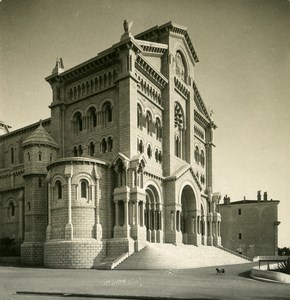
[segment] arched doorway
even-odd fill
[[[159,243],[162,242],[162,210],[160,198],[159,194],[155,186],[149,184],[145,190],[146,194],[145,216],[146,236],[147,241],[151,242],[155,242]]]
[[[184,244],[195,244],[196,240],[196,236],[200,230],[200,217],[197,213],[197,203],[195,194],[191,186],[187,185],[182,189],[181,200],[181,213],[176,215],[180,215],[180,220],[181,226],[180,226],[182,234],[182,240]]]

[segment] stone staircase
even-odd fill
[[[118,270],[149,269],[180,269],[195,268],[211,266],[217,266],[219,267],[227,265],[236,264],[249,263],[249,260],[213,246],[201,246],[197,247],[192,245],[187,245],[181,244],[177,246],[170,244],[159,244],[151,243],[140,251],[133,254],[124,260],[114,268]]]

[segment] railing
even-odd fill
[[[287,262],[290,257],[290,256],[259,256],[258,259],[259,264],[259,268],[260,270],[261,263],[265,262],[266,264],[267,262],[267,269],[270,270],[270,263],[276,263]]]

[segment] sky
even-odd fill
[[[218,127],[215,132],[214,167],[214,191],[229,195],[232,201],[245,199],[256,199],[257,191],[268,192],[269,199],[280,200],[278,218],[280,222],[278,247],[290,246],[290,37],[290,1],[285,0],[115,0],[0,0],[0,120],[12,126],[13,130],[50,117],[49,105],[52,99],[51,88],[44,78],[52,73],[57,57],[62,57],[66,70],[95,56],[119,41],[122,34],[124,20],[133,21],[132,34],[137,34],[156,25],[161,25],[170,21],[186,27],[200,61],[195,68],[195,80],[203,100],[208,108],[214,111],[213,117]]]

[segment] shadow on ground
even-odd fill
[[[244,272],[237,274],[241,277],[248,278],[250,278],[251,270],[248,270]]]

